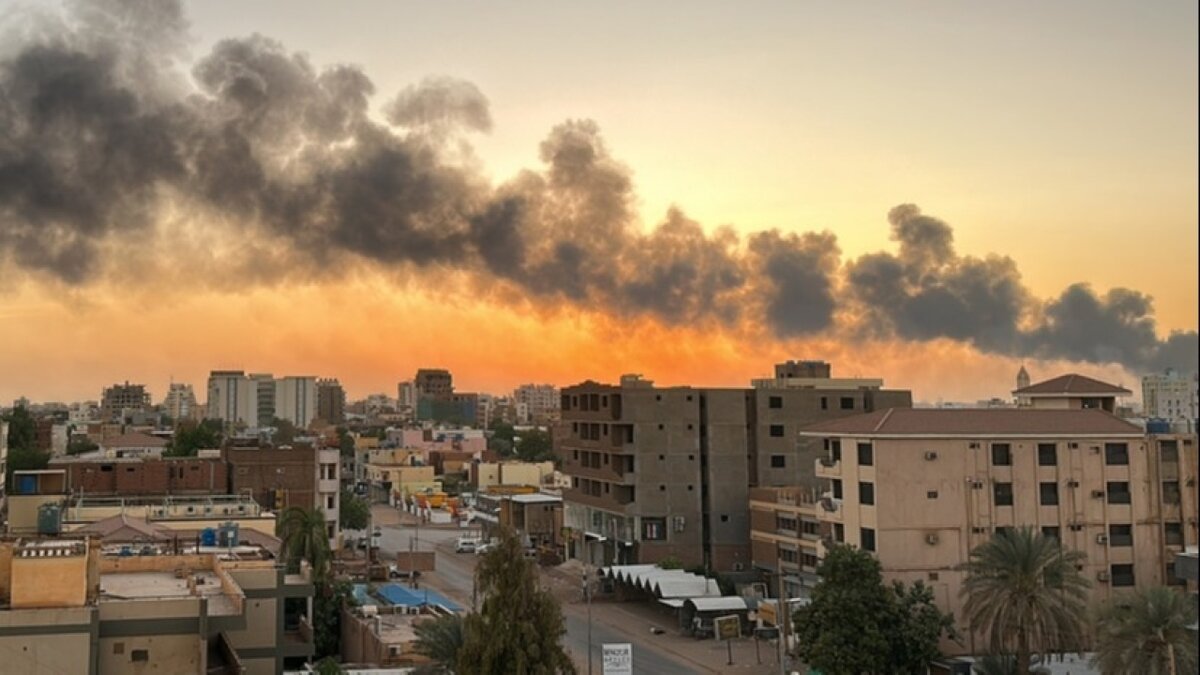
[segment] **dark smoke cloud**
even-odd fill
[[[330,271],[349,261],[400,271],[433,266],[470,272],[481,289],[501,289],[541,305],[563,304],[696,327],[766,327],[778,339],[814,335],[852,324],[877,337],[918,341],[949,337],[997,354],[1118,362],[1132,368],[1196,367],[1197,333],[1193,331],[1157,340],[1150,298],[1118,288],[1100,296],[1082,284],[1043,304],[1030,296],[1011,258],[959,256],[950,226],[906,204],[888,214],[898,252],[866,255],[840,266],[836,239],[829,233],[794,234],[771,230],[740,238],[728,227],[709,233],[676,208],[648,231],[638,222],[631,172],[610,154],[594,121],[573,119],[553,128],[539,148],[543,166],[494,187],[458,158],[468,133],[486,132],[493,126],[487,99],[474,84],[450,78],[429,78],[402,91],[384,106],[382,123],[370,114],[375,87],[362,70],[344,64],[321,68],[262,35],[222,41],[187,70],[179,44],[186,44],[186,19],[177,1],[73,2],[67,14],[16,27],[0,49],[0,273],[24,272],[70,285],[87,285],[128,261],[112,251],[133,252],[162,237],[164,212],[192,214],[195,229],[216,221],[235,231],[248,250],[272,253],[251,281],[266,282],[290,267]]]
[[[864,326],[874,334],[916,340],[947,338],[971,343],[983,351],[1002,354],[1120,364],[1138,370],[1156,370],[1168,367],[1196,369],[1199,340],[1195,331],[1173,333],[1166,341],[1157,338],[1151,298],[1136,291],[1116,287],[1100,297],[1086,284],[1074,284],[1053,301],[1037,303],[1023,286],[1016,265],[1010,258],[960,256],[954,251],[951,227],[939,220],[922,214],[915,205],[901,205],[889,212],[893,239],[899,243],[899,254],[873,253],[848,263],[845,276],[850,294],[865,311]]]

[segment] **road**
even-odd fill
[[[435,573],[421,577],[422,582],[469,607],[472,599],[474,570],[477,559],[473,554],[457,554],[453,552],[454,543],[463,531],[442,526],[416,528],[401,523],[402,516],[392,507],[377,504],[373,509],[374,524],[379,526],[382,534],[379,540],[380,553],[385,557],[390,557],[413,546],[418,550],[436,550]],[[717,671],[697,670],[670,653],[657,648],[647,640],[652,637],[649,633],[644,637],[617,629],[604,623],[604,608],[594,607],[592,627],[593,673],[601,673],[601,644],[606,643],[633,643],[634,672],[691,675]],[[587,672],[588,623],[586,606],[578,602],[562,602],[567,631],[564,642],[583,674]],[[543,576],[543,587],[549,587],[550,583]]]

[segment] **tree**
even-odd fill
[[[338,427],[337,430],[340,455],[344,457],[352,457],[355,449],[355,442],[354,438],[345,427]]]
[[[513,454],[515,433],[514,427],[510,424],[501,421],[493,422],[492,428],[492,432],[487,441],[488,449],[493,451],[503,457],[507,457]]]
[[[798,645],[797,653],[809,666],[825,673],[855,675],[859,673],[925,673],[930,663],[939,656],[936,644],[944,632],[953,636],[951,616],[940,613],[934,605],[931,591],[919,582],[910,589],[898,583],[885,587],[878,561],[868,553],[845,545],[834,545],[818,568],[820,581],[813,590],[810,604],[795,611],[792,625]]]
[[[317,675],[342,675],[347,672],[334,657],[328,656],[317,662],[314,666],[313,672]]]
[[[1188,628],[1197,622],[1197,607],[1195,597],[1160,586],[1117,597],[1106,602],[1099,611],[1097,619],[1097,649],[1092,664],[1104,673],[1125,673],[1136,672],[1148,675],[1171,675],[1197,672],[1197,646],[1193,632]]]
[[[553,449],[551,438],[548,432],[534,429],[521,432],[516,442],[515,451],[517,457],[523,461],[534,462],[556,459]]]
[[[305,509],[295,505],[286,509],[277,522],[277,534],[281,540],[281,550],[284,554],[289,568],[295,569],[299,566],[300,560],[307,560],[313,569],[314,578],[323,580],[329,569],[330,555],[328,535],[324,515],[320,509]]]
[[[201,422],[186,421],[179,424],[176,428],[171,441],[163,455],[177,457],[186,457],[195,456],[200,449],[207,449],[220,448],[222,441],[221,430],[221,422],[217,420],[205,420]]]
[[[448,614],[429,620],[425,620],[415,624],[414,629],[416,636],[416,651],[428,657],[433,661],[433,666],[427,672],[439,674],[452,673],[464,641],[464,621],[462,615]]]
[[[281,418],[275,417],[272,423],[274,430],[271,436],[271,443],[275,446],[289,445],[293,443],[295,439],[299,434],[299,430],[291,421]]]
[[[72,437],[66,446],[66,455],[75,455],[93,452],[99,449],[99,445],[85,436]]]
[[[36,448],[36,424],[33,418],[24,406],[17,406],[3,419],[8,423],[7,446],[10,451],[17,450],[30,450]]]
[[[991,652],[1014,654],[1018,671],[1022,675],[1030,673],[1031,657],[1035,652],[1046,653],[1078,650],[1083,643],[1088,583],[1076,568],[1086,559],[1082,552],[1064,550],[1057,540],[1028,527],[997,531],[988,542],[973,550],[964,568],[968,574],[961,590],[965,597],[964,612],[971,630],[986,635]]]
[[[667,556],[658,562],[657,565],[660,569],[666,570],[683,569],[683,563],[678,557],[672,556]]]
[[[480,612],[470,614],[464,619],[463,642],[457,661],[459,675],[536,675],[556,673],[575,673],[574,664],[560,642],[566,631],[564,618],[558,603],[551,593],[539,587],[533,563],[524,557],[521,544],[515,532],[505,527],[497,545],[484,554],[476,570],[477,587],[484,597]]]
[[[334,581],[325,576],[317,578],[314,588],[313,618],[314,649],[316,658],[332,658],[340,654],[341,616],[343,608],[355,605],[352,583],[342,580]]]
[[[365,500],[347,490],[342,490],[340,498],[339,519],[340,528],[354,530],[363,530],[369,526],[370,514],[370,506]]]

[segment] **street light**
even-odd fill
[[[584,538],[588,546],[586,547],[588,556],[588,560],[583,573],[583,588],[587,610],[587,640],[588,662],[588,675],[592,675],[593,652],[592,637],[592,625],[591,602],[590,579],[589,573],[593,558],[592,553],[591,544],[596,543],[602,543],[606,541],[606,537],[600,536],[589,541],[587,532],[584,532]]]

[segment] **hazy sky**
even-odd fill
[[[495,186],[527,169],[544,170],[538,146],[565,119],[594,119],[611,156],[629,171],[638,229],[649,230],[675,205],[710,234],[727,224],[743,239],[763,230],[833,233],[844,265],[867,253],[896,251],[887,215],[894,206],[910,202],[951,226],[957,254],[1010,256],[1032,304],[1056,299],[1070,284],[1087,281],[1098,295],[1121,286],[1152,296],[1157,336],[1197,327],[1197,8],[1194,2],[561,3],[255,2],[186,2],[190,36],[182,74],[223,40],[261,33],[308,57],[315,68],[355,65],[375,84],[370,116],[384,125],[383,107],[399,92],[431,75],[456,77],[476,85],[490,106],[491,131],[462,135],[474,153],[456,159]],[[221,246],[196,236],[196,251],[158,248],[154,263],[109,258],[104,275],[66,282],[4,261],[17,255],[0,243],[0,399],[97,397],[101,386],[118,380],[148,381],[158,399],[169,376],[201,386],[208,369],[221,367],[340,376],[355,396],[393,388],[420,365],[451,366],[462,389],[502,390],[528,380],[612,379],[628,370],[670,383],[742,384],[781,357],[830,358],[839,373],[881,376],[927,400],[1005,395],[1018,363],[1033,362],[1034,377],[1068,367],[1126,381],[1137,374],[1112,363],[1071,364],[1068,352],[1022,352],[946,331],[917,340],[831,328],[787,336],[694,321],[614,314],[593,297],[565,304],[524,292],[485,294],[461,279],[476,263],[355,269],[338,275],[304,274],[266,283],[228,278]],[[168,279],[157,274],[166,255],[205,260]],[[9,1],[0,4],[12,26],[25,21]],[[0,53],[6,64],[19,47],[11,41]],[[832,283],[835,297],[846,282],[839,271]],[[6,216],[4,185],[0,183],[0,218]]]

